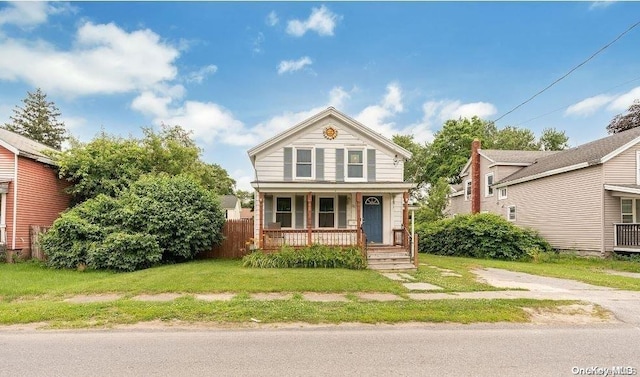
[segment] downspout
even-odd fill
[[[471,213],[474,214],[481,212],[480,203],[480,158],[478,150],[482,147],[479,139],[474,139],[472,143],[471,164]]]
[[[13,198],[13,203],[12,236],[12,249],[15,250],[16,237],[17,215],[17,207],[18,185],[18,155],[17,152],[14,156],[14,174],[13,189],[14,193]]]

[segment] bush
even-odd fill
[[[551,251],[550,245],[533,230],[519,227],[494,214],[459,215],[451,219],[445,219],[429,224],[422,225],[418,229],[420,252],[443,255],[508,260],[526,259],[541,251]]]
[[[183,176],[145,176],[116,198],[100,195],[69,210],[61,215],[42,239],[42,247],[48,258],[48,265],[57,268],[75,268],[84,265],[94,269],[109,269],[121,271],[130,271],[148,267],[160,262],[177,262],[191,259],[198,253],[209,249],[222,239],[221,229],[224,224],[224,215],[215,196],[203,188],[191,178]]]
[[[286,246],[276,253],[267,254],[259,250],[248,255],[243,258],[243,266],[247,267],[266,268],[333,268],[366,269],[366,260],[359,249],[354,247],[347,248],[333,247],[321,245],[312,245],[312,246],[300,249],[296,249]]]

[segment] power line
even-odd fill
[[[613,40],[598,50],[585,60],[573,68],[565,74],[526,100],[493,121],[494,123],[498,121],[532,100],[568,76],[576,70],[591,60],[614,43],[621,38],[630,31],[640,24],[640,21],[638,21],[623,32],[619,35]]]

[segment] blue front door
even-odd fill
[[[363,196],[363,229],[367,238],[367,242],[382,243],[382,217],[383,212],[382,207],[382,196]]]

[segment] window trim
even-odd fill
[[[499,189],[498,190],[498,200],[507,199],[507,187],[503,187]],[[502,194],[503,192],[504,190],[504,195]]]
[[[292,166],[293,174],[294,179],[299,180],[315,180],[315,147],[311,146],[299,146],[293,147]],[[299,177],[297,174],[298,157],[297,152],[299,150],[311,150],[311,160],[310,164],[311,169],[311,173],[310,177],[303,177],[305,176]]]
[[[465,201],[469,201],[469,199],[471,195],[472,188],[471,183],[472,185],[472,180],[470,179],[468,179],[464,181],[464,187],[463,185],[464,195]],[[467,187],[469,187],[469,190],[467,190]]]
[[[632,222],[630,223],[637,223],[638,221],[638,215],[639,215],[636,210],[636,201],[640,199],[633,198],[629,197],[620,197],[620,221],[621,223],[625,223],[623,219],[624,214],[625,215],[631,215],[632,217]],[[625,200],[630,200],[631,202],[631,213],[624,213],[622,210],[623,206],[622,205],[622,201]]]
[[[338,210],[337,205],[338,203],[337,196],[325,195],[316,195],[315,211],[316,229],[338,229],[338,223],[337,225],[338,220],[337,215],[338,217]],[[320,203],[321,199],[326,199],[329,198],[333,200],[333,214],[334,216],[333,227],[320,227]],[[322,212],[325,213],[331,213],[329,212]]]
[[[507,206],[507,215],[506,213],[507,219],[508,221],[515,222],[517,219],[517,209],[516,205],[511,205]],[[511,210],[513,207],[513,219],[511,219]]]
[[[367,151],[366,147],[362,146],[354,146],[350,147],[345,145],[344,171],[344,178],[345,182],[367,182],[367,172],[368,174],[367,167],[368,162],[367,159]],[[358,151],[362,152],[362,159],[363,177],[349,177],[349,151]]]
[[[290,209],[291,217],[291,226],[289,227],[284,227],[281,223],[281,228],[284,229],[295,229],[295,196],[289,196],[283,195],[281,196],[274,196],[273,205],[273,222],[277,222],[277,212],[278,214],[277,207],[278,199],[289,199],[291,202],[291,211]],[[282,212],[281,210],[281,213],[289,213],[287,212]]]
[[[492,180],[491,186],[495,183],[493,181],[495,177],[494,171],[489,173],[485,174],[485,189],[484,196],[487,197],[493,197],[495,194],[495,189],[491,188],[489,182],[489,176],[490,178],[491,176]],[[490,190],[493,192],[489,193],[489,191]]]

